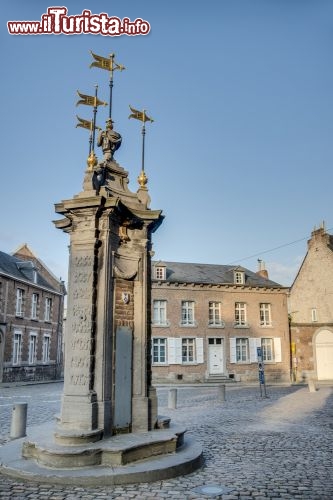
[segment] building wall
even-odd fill
[[[330,238],[323,228],[313,232],[311,239],[308,243],[308,251],[294,283],[292,286],[290,296],[290,312],[293,323],[303,323],[305,324],[313,322],[312,314],[312,310],[316,309],[317,313],[316,322],[321,323],[333,323],[333,252],[330,246]]]
[[[192,285],[154,282],[152,289],[152,308],[155,300],[167,300],[167,315],[168,327],[152,325],[152,338],[166,338],[168,343],[174,343],[173,339],[192,338],[199,339],[198,353],[200,359],[192,363],[184,363],[178,356],[177,363],[171,362],[168,358],[171,346],[167,346],[166,364],[157,364],[153,362],[153,381],[163,381],[178,380],[203,382],[209,378],[209,338],[221,339],[224,352],[223,359],[223,377],[232,377],[245,381],[258,381],[258,363],[256,357],[246,362],[234,362],[231,351],[234,338],[256,339],[260,346],[260,338],[281,339],[275,342],[276,351],[280,342],[281,352],[281,361],[265,362],[265,372],[267,381],[290,381],[290,365],[289,332],[287,305],[287,293],[285,289],[281,289],[226,285]],[[195,301],[195,326],[181,326],[181,301]],[[208,325],[209,313],[209,305],[211,301],[221,302],[221,307],[223,327],[214,327]],[[235,327],[235,302],[245,302],[247,310],[247,321],[248,327]],[[272,325],[266,327],[260,326],[259,303],[270,303],[271,311]],[[251,340],[251,346],[255,345]]]
[[[323,361],[332,367],[329,371],[329,366],[324,370],[327,375],[323,374],[323,367],[317,365],[322,363],[322,358],[318,354],[318,335],[323,331],[332,332],[333,339],[333,257],[332,236],[326,233],[324,226],[312,231],[311,238],[308,242],[308,251],[291,288],[289,302],[289,308],[291,323],[292,370],[294,381],[302,381],[310,379],[333,378],[333,348],[330,341],[326,343],[325,350],[331,358]]]
[[[0,381],[5,382],[56,379],[61,373],[61,357],[59,351],[59,344],[61,349],[62,322],[63,308],[63,295],[50,290],[44,289],[36,285],[0,275],[0,323],[3,336],[2,356],[0,375]],[[19,287],[23,292],[23,302],[22,315],[16,314],[16,291]],[[31,333],[36,336],[36,352],[35,359],[29,361],[29,347]],[[38,294],[37,319],[32,319],[32,294]],[[44,318],[46,297],[51,300],[51,308],[50,321]],[[15,334],[22,334],[17,359],[14,361],[15,347]],[[48,355],[43,355],[43,345],[46,352],[45,336],[49,338]]]

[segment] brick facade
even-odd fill
[[[264,366],[267,382],[290,382],[290,365],[289,332],[287,305],[287,290],[264,278],[260,279],[258,286],[251,282],[251,275],[242,283],[203,283],[185,282],[186,276],[184,271],[184,282],[173,282],[166,272],[166,280],[153,280],[152,291],[152,305],[153,381],[176,381],[201,382],[219,377],[252,382],[258,380],[258,361],[256,355],[256,347],[263,346],[268,349]],[[182,326],[182,303],[191,302],[194,316],[192,325]],[[241,304],[245,311],[246,317],[245,325],[235,325],[236,303]],[[166,308],[165,324],[157,325],[154,319],[154,305],[158,307]],[[210,310],[217,307],[220,324],[209,324],[212,320]],[[270,312],[266,322],[262,320],[260,311],[264,307]],[[173,359],[173,345],[177,349],[186,349]],[[186,360],[186,350],[194,348],[192,358]],[[183,339],[190,339],[190,347],[184,345]],[[156,361],[160,352],[162,362]],[[173,263],[167,263],[165,268],[172,267]],[[219,358],[215,365],[214,356]],[[246,276],[250,272],[243,270]],[[155,344],[155,361],[154,358],[154,342]]]
[[[55,279],[45,267],[41,274],[42,264],[36,257],[35,262],[25,254],[10,256],[1,252],[0,261],[0,381],[4,382],[25,381],[50,380],[59,378],[61,373],[62,355],[62,323],[65,291],[63,283]],[[22,261],[26,261],[27,265],[21,265]]]

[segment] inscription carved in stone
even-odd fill
[[[77,385],[82,386],[88,385],[89,381],[89,379],[87,375],[83,374],[78,374],[80,375],[74,374],[72,374],[70,378],[71,378],[71,384],[77,386]]]
[[[71,346],[73,350],[85,351],[89,351],[90,349],[91,343],[91,339],[89,338],[83,338],[79,336],[73,336],[71,340]]]
[[[89,357],[72,356],[71,360],[71,364],[70,362],[72,368],[89,368]]]

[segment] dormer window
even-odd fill
[[[160,280],[165,280],[166,278],[166,270],[165,266],[155,266],[155,279]]]
[[[234,283],[237,284],[244,284],[245,280],[244,277],[244,272],[242,271],[234,271]]]

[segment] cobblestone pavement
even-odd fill
[[[16,481],[0,475],[0,500],[10,499],[71,500],[139,499],[143,500],[156,499],[194,499],[219,498],[223,500],[283,499],[333,500],[333,388],[327,386],[310,393],[307,387],[268,387],[268,398],[260,398],[258,387],[231,385],[226,387],[226,402],[218,401],[218,388],[210,386],[178,387],[178,409],[167,409],[168,387],[158,387],[159,414],[171,416],[173,422],[187,425],[189,434],[202,444],[206,463],[203,468],[189,475],[163,481],[122,486],[91,488],[46,485]],[[19,402],[28,402],[28,426],[48,421],[60,410],[61,383],[20,387],[0,388],[0,418],[2,443],[8,439],[12,404]],[[221,494],[212,488],[204,493],[198,493],[197,488],[205,485],[221,487]]]

